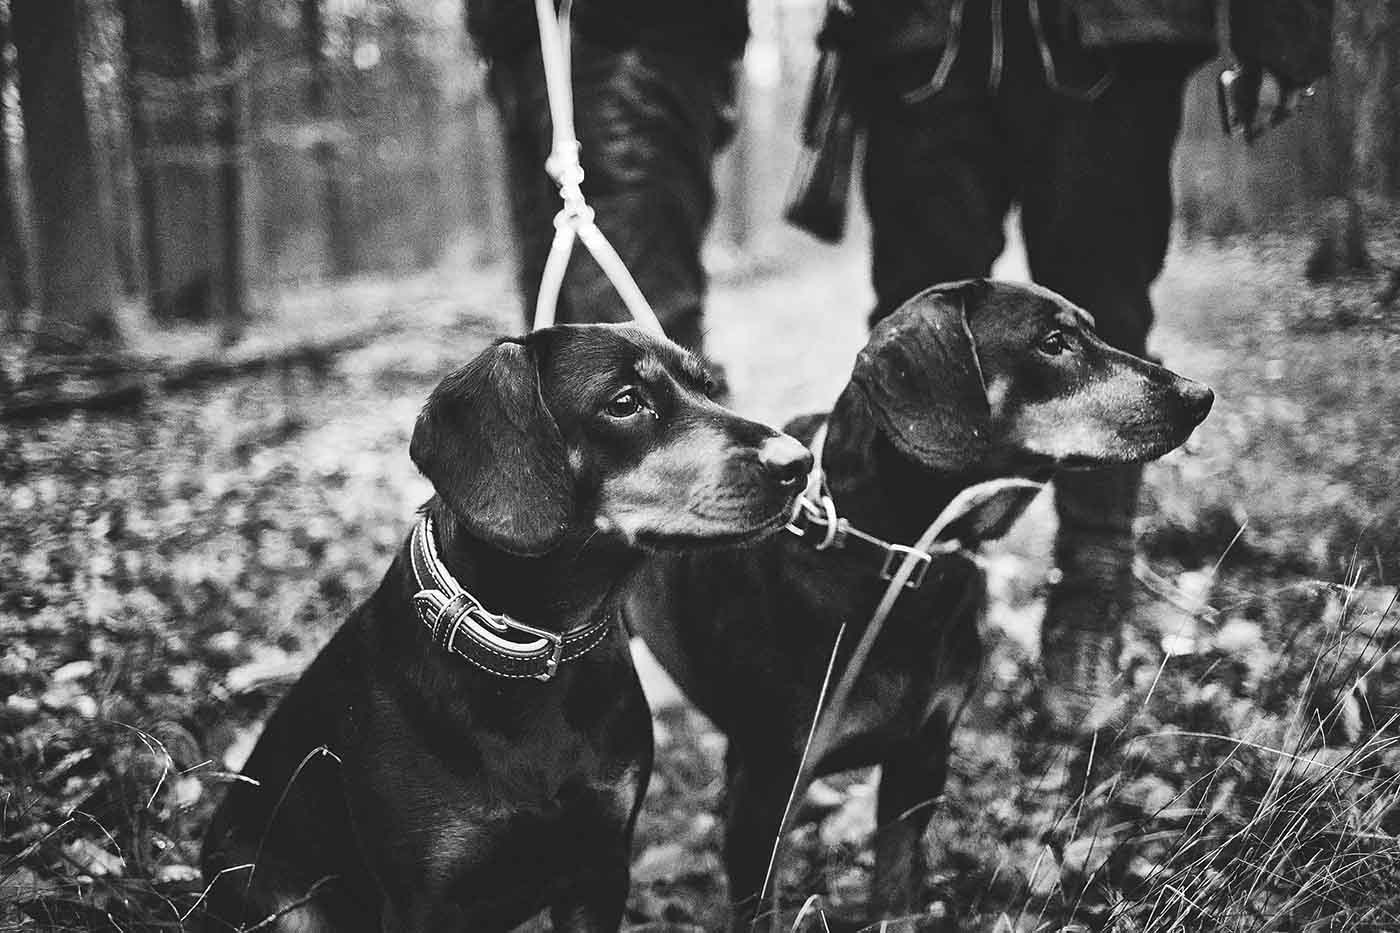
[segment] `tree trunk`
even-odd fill
[[[13,181],[8,139],[0,132],[0,336],[17,328],[22,313],[30,304],[29,272],[24,242],[22,238],[16,204],[12,192]],[[8,10],[0,5],[0,128],[5,127],[7,94],[10,80],[7,51],[10,40]]]
[[[350,227],[346,213],[346,200],[339,175],[339,158],[336,146],[330,134],[331,102],[331,78],[325,53],[325,27],[321,0],[301,0],[301,13],[304,47],[310,74],[307,89],[308,114],[317,123],[317,138],[313,145],[313,154],[318,166],[322,190],[323,221],[332,275],[345,276],[355,272],[355,256]]]
[[[1374,12],[1375,19],[1374,56],[1367,96],[1374,135],[1371,152],[1376,193],[1393,200],[1400,195],[1400,0],[1384,0]]]
[[[1400,63],[1395,60],[1400,48],[1395,36],[1400,30],[1400,18],[1389,9],[1397,4],[1381,2],[1358,8],[1354,36],[1359,54],[1359,75],[1361,82],[1357,99],[1357,118],[1353,147],[1357,164],[1357,180],[1360,188],[1386,196],[1393,195],[1396,175],[1392,162],[1400,153],[1396,145],[1396,81],[1400,76]]]
[[[79,0],[12,0],[11,23],[16,48],[29,170],[37,233],[38,287],[42,311],[35,343],[41,349],[68,352],[110,347],[118,338],[113,310],[111,241],[108,235],[109,218],[105,217],[85,101],[81,60],[81,16]]]
[[[1343,145],[1349,168],[1348,187],[1339,194],[1352,197],[1359,192],[1395,197],[1400,186],[1400,89],[1400,0],[1373,0],[1367,3],[1352,2],[1337,4],[1335,28],[1338,38],[1334,72],[1326,81],[1344,117],[1341,128],[1346,134]]]
[[[198,74],[200,61],[195,21],[184,0],[121,0],[125,50],[128,64],[126,85],[147,293],[152,315],[158,320],[208,319],[211,272],[207,220],[210,203],[210,170],[199,158],[203,143],[197,107],[191,100],[192,79]]]
[[[239,151],[241,79],[236,77],[240,45],[234,0],[213,0],[213,15],[220,90],[219,113],[215,134],[219,149],[220,214],[221,242],[223,258],[220,294],[222,299],[223,341],[230,344],[242,333],[248,318],[243,257],[242,165]]]

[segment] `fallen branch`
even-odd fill
[[[0,406],[0,421],[13,423],[30,422],[66,416],[77,411],[113,412],[132,409],[165,394],[234,379],[305,367],[318,370],[328,368],[337,355],[361,348],[399,329],[397,321],[382,321],[368,327],[325,339],[278,347],[268,347],[216,357],[202,357],[162,367],[155,361],[144,361],[126,369],[116,369],[95,379],[92,366],[67,378],[55,378],[53,369],[46,370],[43,377],[15,388]]]

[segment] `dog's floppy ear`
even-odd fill
[[[937,286],[919,293],[878,324],[858,358],[852,378],[865,392],[881,428],[903,454],[931,468],[955,473],[976,465],[988,452],[990,438],[990,408],[967,317],[967,307],[984,299],[988,284],[979,280]]]
[[[573,512],[573,481],[568,468],[563,438],[541,395],[537,363],[530,348],[517,341],[501,341],[446,378],[434,389],[418,418],[410,444],[411,459],[473,536],[512,553],[528,555],[545,553],[559,541]]]

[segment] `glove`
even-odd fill
[[[1312,95],[1312,86],[1300,86],[1264,67],[1253,64],[1243,64],[1237,67],[1224,69],[1218,79],[1218,97],[1223,131],[1227,136],[1241,135],[1250,144],[1268,130],[1282,123],[1296,111],[1304,100]]]

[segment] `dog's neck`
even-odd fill
[[[536,556],[514,555],[471,535],[462,521],[436,496],[425,508],[433,523],[439,557],[458,583],[492,612],[507,614],[529,624],[561,632],[586,625],[611,609],[619,586],[641,557],[604,536],[586,532],[570,533],[550,552]]]
[[[962,489],[989,477],[977,469],[954,472],[934,470],[909,460],[882,434],[861,390],[849,384],[837,401],[829,417],[827,437],[822,454],[822,464],[839,514],[859,529],[897,543],[911,544],[918,538]]]

